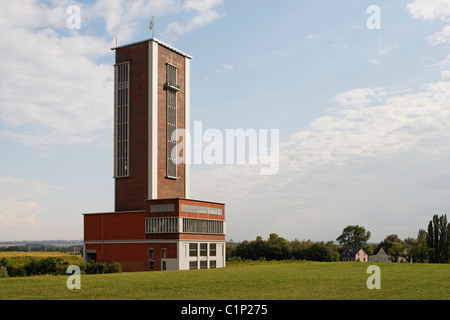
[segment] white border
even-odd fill
[[[149,95],[148,108],[148,179],[148,199],[158,199],[158,188],[157,184],[158,170],[158,127],[158,56],[158,43],[154,41],[149,41],[149,69],[148,82],[149,87],[148,91]]]

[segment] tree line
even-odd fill
[[[8,246],[0,247],[0,252],[58,252],[74,254],[80,255],[82,251],[82,245],[63,246],[59,246],[39,244],[23,244],[25,245],[20,245]]]
[[[251,241],[245,240],[236,244],[231,241],[227,244],[227,259],[259,260],[287,260],[291,259],[317,261],[339,261],[342,253],[346,248],[360,247],[369,255],[373,255],[380,247],[384,247],[393,262],[402,261],[421,263],[449,263],[450,249],[450,225],[446,215],[434,215],[430,221],[427,230],[423,229],[419,230],[416,238],[407,238],[402,240],[395,234],[388,235],[381,243],[368,243],[371,233],[361,226],[357,225],[352,225],[345,227],[337,239],[338,244],[332,241],[326,242],[313,242],[309,240],[297,240],[289,241],[274,233],[270,234],[266,241],[260,236]]]
[[[34,257],[19,257],[16,259],[13,257],[4,257],[0,259],[0,278],[13,277],[22,277],[38,275],[67,275],[67,269],[69,266],[69,262],[60,257],[46,257],[42,258]],[[122,268],[120,264],[116,262],[112,263],[102,263],[94,261],[89,263],[80,262],[74,263],[79,267],[82,274],[93,274],[116,273],[122,272]]]

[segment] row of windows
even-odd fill
[[[123,177],[129,175],[129,101],[130,62],[126,62],[115,65],[115,171],[114,173],[116,177]],[[177,178],[177,158],[173,157],[176,146],[176,137],[171,136],[176,132],[177,126],[177,91],[181,90],[177,82],[177,67],[167,63],[166,66],[166,82],[165,86],[167,93],[167,104],[166,108],[167,124],[167,143],[166,147],[167,167],[167,176],[173,178]]]
[[[200,247],[198,243],[190,243],[189,246],[189,256],[191,257],[195,257],[199,256],[204,257],[208,256],[208,243],[200,243]],[[209,256],[211,257],[215,257],[217,253],[217,247],[216,243],[209,243]],[[163,248],[161,252],[161,256],[163,259],[167,258],[167,249]],[[149,257],[150,259],[154,258],[154,249],[152,248],[150,249],[149,250]],[[200,248],[200,250],[197,249]]]
[[[115,66],[115,177],[127,176],[129,173],[129,151],[128,153],[129,145],[129,61]]]
[[[190,261],[189,264],[189,269],[198,269],[198,261]],[[208,261],[207,260],[203,260],[201,261],[200,262],[200,269],[207,269],[208,263]],[[214,260],[209,260],[209,268],[216,268],[216,261]]]
[[[150,208],[150,212],[173,212],[174,210],[174,204],[172,203],[170,204],[165,204],[151,205]]]
[[[198,269],[198,262],[196,261],[190,261],[189,264],[189,269]],[[200,262],[200,269],[207,269],[208,265],[208,261],[204,260],[203,260],[201,261]],[[214,260],[209,260],[209,268],[216,268],[216,261]],[[161,268],[162,270],[166,270],[167,268],[167,263],[166,261],[162,261]],[[154,270],[154,261],[152,260],[150,260],[150,270]]]
[[[204,256],[208,256],[208,243],[200,243],[200,246],[198,246],[198,243],[190,243],[189,246],[189,256],[191,257]],[[216,256],[217,252],[217,248],[216,243],[209,243],[209,256]],[[200,249],[200,250],[197,249],[201,248]]]
[[[163,248],[161,252],[161,256],[163,259],[167,258],[167,249],[165,248]],[[154,258],[154,250],[152,247],[149,251],[149,258]]]
[[[192,205],[182,204],[181,207],[181,211],[197,213],[205,213],[212,214],[223,215],[223,209],[221,208],[215,208],[203,206],[196,205]]]
[[[188,233],[192,233],[213,234],[223,234],[223,221],[211,220],[197,219],[183,218],[183,232]]]
[[[166,76],[167,80],[166,84],[167,96],[167,159],[167,177],[177,178],[177,163],[176,158],[171,156],[177,154],[172,152],[175,151],[176,145],[176,137],[173,136],[176,131],[177,127],[176,123],[177,121],[177,105],[176,101],[177,97],[177,69],[174,65],[166,64]]]
[[[221,208],[215,208],[203,206],[195,205],[181,204],[181,211],[195,213],[205,213],[210,214],[223,215],[223,209]],[[174,205],[173,203],[169,204],[163,204],[151,205],[150,208],[150,212],[172,212],[175,210]]]
[[[224,228],[223,221],[200,219],[182,218],[182,230],[179,230],[177,217],[171,217],[167,218],[146,218],[145,229],[145,233],[176,233],[180,232],[189,233],[214,234],[224,234]]]
[[[177,233],[178,231],[178,218],[174,217],[176,218],[150,218],[146,219],[146,227],[145,232],[148,233]]]

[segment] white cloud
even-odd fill
[[[383,99],[386,94],[385,88],[357,88],[359,89],[354,89],[346,92],[340,93],[335,96],[334,100],[346,107],[361,107],[366,105],[374,100],[374,98],[378,98],[377,100]]]
[[[417,0],[407,5],[407,10],[413,17],[417,19],[428,20],[432,20],[439,19],[446,22],[450,22],[450,2],[446,0]],[[437,45],[443,43],[450,43],[450,25],[446,25],[440,32],[437,32],[427,38],[427,42],[433,45]]]
[[[106,30],[113,38],[117,37],[120,43],[126,43],[131,41],[136,31],[145,28],[142,24],[143,19],[149,19],[154,15],[156,24],[158,23],[158,17],[162,16],[166,14],[176,12],[179,5],[179,1],[171,0],[154,0],[146,1],[124,0],[97,0],[93,5],[85,6],[86,20],[94,20],[98,18],[102,19],[105,23]]]
[[[223,72],[230,71],[234,70],[234,67],[228,64],[221,64],[216,70],[215,72],[217,73],[219,72]]]
[[[417,19],[428,20],[432,20],[436,19],[447,20],[450,16],[450,2],[446,0],[415,0],[415,1],[407,5],[407,9],[412,16]]]
[[[1,37],[0,49],[4,63],[0,65],[0,121],[5,125],[0,137],[11,139],[19,143],[43,149],[53,145],[90,144],[109,144],[110,135],[112,130],[113,105],[113,62],[111,49],[116,35],[121,43],[132,40],[136,30],[143,27],[138,25],[145,18],[172,13],[180,10],[191,15],[192,19],[176,34],[180,35],[211,22],[219,16],[215,8],[221,4],[221,0],[170,1],[166,0],[142,1],[120,0],[113,1],[99,0],[91,4],[77,4],[81,9],[81,30],[68,31],[66,21],[69,16],[66,11],[67,7],[75,3],[68,0],[56,1],[19,0],[11,2],[2,1],[0,5]],[[90,27],[99,21],[104,22],[106,30],[111,37],[95,36]],[[111,57],[111,62],[100,63],[100,58]]]
[[[41,197],[47,193],[49,189],[55,188],[55,187],[42,182],[27,180],[9,176],[0,176],[0,233],[2,239],[30,239],[30,235],[36,231],[42,231],[45,226],[39,218],[39,214],[43,211],[43,205],[34,200]]]
[[[311,34],[308,34],[305,38],[308,40],[316,39],[319,38],[319,37],[310,33]]]
[[[300,131],[293,135],[290,141],[281,144],[279,174],[272,176],[260,176],[257,166],[229,166],[193,174],[192,196],[227,203],[228,236],[236,240],[252,239],[258,235],[265,236],[273,232],[292,239],[334,240],[346,225],[353,224],[363,225],[373,233],[372,241],[381,241],[387,234],[395,233],[402,237],[415,237],[419,228],[425,228],[430,216],[436,212],[447,209],[450,193],[448,189],[449,169],[448,163],[450,134],[447,129],[450,122],[450,111],[447,105],[450,98],[450,82],[435,82],[415,90],[391,94],[381,88],[356,89],[336,95],[336,101],[340,101],[340,107],[332,110],[328,115],[315,119],[308,130]],[[333,233],[336,237],[330,238]]]
[[[54,144],[66,144],[87,143],[93,141],[99,131],[110,130],[112,94],[112,71],[110,66],[96,63],[97,59],[110,53],[108,44],[105,40],[90,36],[83,36],[73,31],[64,36],[56,29],[63,28],[67,33],[66,20],[68,16],[64,7],[52,8],[32,0],[22,1],[16,5],[2,6],[0,13],[2,24],[0,31],[2,57],[6,63],[0,64],[0,85],[2,89],[0,93],[0,117],[6,128],[0,135],[34,147],[44,147]]]
[[[450,79],[450,70],[443,70],[445,71],[441,71],[441,78],[444,79]]]
[[[378,50],[377,53],[378,56],[385,56],[391,51],[394,49],[399,47],[399,45],[392,45],[394,46],[386,47],[386,46]]]
[[[335,43],[331,45],[333,48],[343,49],[344,50],[348,49],[348,45],[343,44],[339,44]]]
[[[432,35],[427,38],[428,43],[429,43],[432,45],[436,45],[444,43],[450,43],[450,25],[448,25],[444,27],[443,30]]]
[[[164,38],[175,39],[180,36],[191,31],[205,26],[218,19],[224,15],[216,10],[222,4],[223,0],[187,0],[178,6],[178,11],[189,14],[193,13],[195,15],[192,16],[185,22],[174,21],[167,26],[163,34]]]

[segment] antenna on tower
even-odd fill
[[[152,38],[154,38],[154,18],[153,15],[150,21],[149,19],[149,28],[148,26],[149,30],[153,31],[152,32]]]

